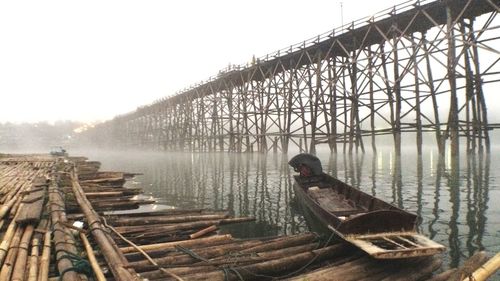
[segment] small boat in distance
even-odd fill
[[[289,163],[299,175],[295,175],[294,191],[301,204],[305,205],[319,221],[341,238],[366,252],[375,258],[384,259],[394,259],[434,255],[444,251],[445,247],[418,233],[416,225],[417,215],[406,211],[375,197],[361,191],[333,177],[323,173],[320,160],[315,156],[302,153],[292,158]]]
[[[66,150],[63,147],[59,146],[52,146],[50,150],[50,155],[55,156],[61,157],[68,156],[68,154]]]

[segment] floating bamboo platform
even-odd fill
[[[143,205],[150,205],[155,201],[141,195],[142,189],[124,187],[124,182],[135,174],[116,172],[99,172],[100,163],[81,157],[58,158],[46,155],[0,155],[0,280],[33,281],[62,280],[66,281],[91,280],[263,280],[277,279],[298,280],[429,280],[462,280],[474,274],[472,280],[484,280],[498,269],[498,256],[488,261],[485,253],[478,253],[466,262],[463,268],[440,271],[442,260],[438,257],[397,260],[376,260],[345,243],[326,243],[313,233],[249,239],[238,239],[218,231],[221,225],[247,222],[255,219],[250,217],[232,217],[226,211],[197,209],[185,210],[173,209],[151,210],[137,209]]]

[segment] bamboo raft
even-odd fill
[[[376,260],[347,244],[337,244],[325,243],[312,233],[251,239],[238,239],[218,231],[221,225],[253,221],[250,217],[233,218],[226,211],[197,209],[187,210],[171,209],[155,211],[145,211],[137,208],[144,205],[149,206],[155,201],[141,196],[142,189],[122,187],[126,180],[134,174],[115,172],[99,172],[100,163],[81,157],[58,158],[45,155],[0,156],[0,280],[32,281],[65,280],[266,280],[275,279],[300,280],[426,280],[430,278],[434,280],[484,280],[498,269],[499,256],[488,261],[485,253],[479,253],[467,261],[462,268],[449,270],[436,274],[440,270],[442,262],[440,256],[392,261]]]

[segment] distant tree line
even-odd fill
[[[69,121],[59,121],[52,123],[45,122],[29,123],[22,123],[18,124],[14,123],[0,123],[0,151],[43,151],[48,152],[51,146],[69,146],[75,134],[74,130],[82,126],[84,123]]]

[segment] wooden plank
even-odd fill
[[[387,233],[367,235],[350,235],[343,238],[347,241],[358,247],[373,257],[380,259],[392,259],[414,257],[433,255],[444,251],[445,247],[433,241],[426,237],[416,233],[409,233]],[[400,239],[408,243],[408,246],[403,245],[394,240]],[[383,245],[380,241],[384,241],[388,243],[387,245]]]
[[[384,240],[397,246],[403,249],[407,249],[408,248],[403,245],[387,237],[383,237]]]
[[[357,207],[352,205],[349,200],[347,200],[341,195],[336,192],[330,188],[322,188],[324,189],[318,188],[313,187],[308,189],[308,193],[310,197],[316,201],[321,207],[333,213],[338,212],[345,212],[349,213],[358,211]]]
[[[22,200],[16,217],[16,222],[20,224],[31,224],[35,225],[39,223],[41,216],[46,196],[47,183],[45,177],[37,177],[33,182],[31,189],[25,192]]]
[[[33,187],[46,186],[48,185],[48,179],[45,177],[39,176],[35,178],[34,178],[32,183]]]

